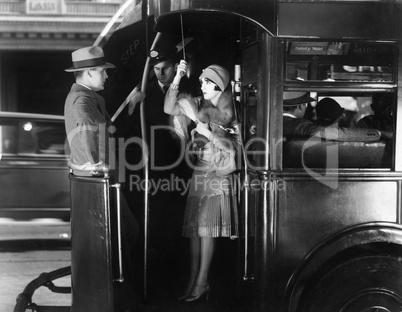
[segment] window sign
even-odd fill
[[[290,48],[290,54],[293,55],[344,55],[348,53],[349,48],[350,44],[343,42],[292,42]]]
[[[59,15],[65,13],[65,5],[64,0],[27,0],[26,3],[26,13],[28,14],[49,15]]]

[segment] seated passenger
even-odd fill
[[[317,104],[316,108],[317,120],[317,124],[323,126],[338,126],[339,121],[343,115],[344,109],[340,106],[338,102],[331,98],[326,97],[320,100]]]
[[[390,93],[377,93],[372,96],[372,103],[370,106],[374,114],[372,115],[366,116],[359,120],[356,126],[358,128],[372,128],[376,129],[380,131],[386,131],[393,132],[394,129],[393,112],[394,95]]]
[[[326,127],[318,125],[308,120],[303,118],[308,104],[316,99],[310,98],[309,93],[301,92],[284,92],[283,97],[284,112],[283,117],[283,135],[286,139],[299,138],[307,138],[313,136],[328,140],[343,141],[352,141],[371,142],[380,140],[381,136],[381,132],[379,130],[371,129],[354,129],[342,128],[334,126],[330,126]]]

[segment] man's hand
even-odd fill
[[[145,93],[141,92],[139,88],[139,86],[136,86],[128,96],[129,102],[128,114],[131,115],[133,112],[135,108],[137,103],[142,101],[145,97]]]

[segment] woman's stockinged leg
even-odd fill
[[[195,284],[198,276],[200,266],[201,244],[200,238],[196,237],[198,238],[191,238],[190,241],[190,278],[183,296],[180,297],[179,300],[182,300],[186,298],[190,295]]]
[[[198,275],[190,296],[185,299],[186,302],[193,302],[201,300],[206,298],[208,301],[209,291],[208,276],[211,263],[214,251],[215,243],[215,239],[210,237],[201,237],[200,240],[201,244],[200,245],[200,263]]]
[[[195,284],[197,279],[200,267],[201,251],[201,242],[200,238],[192,238],[191,241],[191,265],[190,270],[189,289],[190,287],[189,291],[190,293]]]
[[[195,284],[199,286],[194,288],[192,293],[193,297],[199,295],[199,292],[204,292],[208,287],[208,276],[213,256],[215,247],[215,238],[209,237],[201,237],[201,245],[200,264],[198,276]]]

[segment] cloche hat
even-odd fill
[[[319,120],[329,122],[334,121],[341,117],[345,109],[341,107],[338,102],[331,98],[326,97],[326,98],[321,99],[317,104],[316,109],[317,116]]]
[[[310,93],[308,92],[294,92],[286,91],[284,92],[283,93],[283,105],[286,106],[293,106],[308,103],[315,101],[316,101],[314,98],[310,97]]]
[[[217,65],[211,65],[206,68],[203,71],[199,78],[199,79],[206,78],[210,79],[213,82],[223,91],[224,91],[229,83],[230,77],[229,73],[226,69],[221,66]]]
[[[101,47],[95,46],[91,46],[76,50],[76,51],[72,52],[72,60],[73,66],[64,70],[67,72],[74,72],[97,67],[106,68],[114,68],[114,65],[106,62],[103,50]]]

